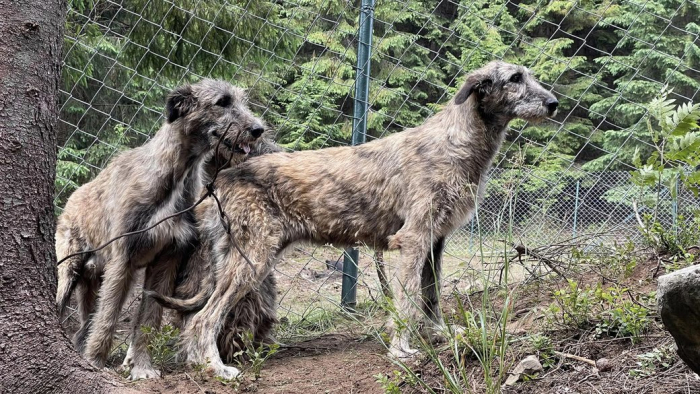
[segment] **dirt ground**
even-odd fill
[[[122,380],[125,386],[147,393],[218,393],[241,392],[277,393],[373,393],[396,392],[406,393],[445,392],[446,382],[433,360],[419,359],[408,367],[426,383],[416,384],[406,377],[405,371],[386,356],[386,348],[380,339],[386,317],[384,310],[373,306],[380,303],[381,293],[370,251],[362,251],[358,297],[360,312],[352,318],[342,312],[338,304],[342,274],[327,268],[326,263],[337,261],[340,251],[327,247],[295,250],[278,265],[281,323],[276,336],[285,344],[263,364],[261,378],[254,380],[249,370],[240,381],[223,383],[196,371],[179,368],[166,374],[164,378],[137,382]],[[672,338],[663,328],[654,311],[650,311],[651,325],[638,341],[595,334],[593,329],[561,329],[548,332],[554,350],[566,356],[553,357],[543,371],[511,386],[502,386],[501,392],[511,393],[700,393],[700,380],[675,354]],[[505,360],[509,371],[527,355],[536,353],[528,343],[528,338],[542,327],[544,308],[551,303],[552,292],[567,285],[565,279],[550,275],[545,278],[511,285],[514,302],[506,330],[510,343]],[[448,317],[456,312],[458,301],[477,309],[483,299],[479,281],[468,272],[491,269],[495,262],[451,254],[446,257],[443,290],[445,297],[443,309]],[[439,359],[450,368],[462,368],[470,383],[466,392],[485,393],[483,367],[474,356],[456,360],[451,350],[441,347]],[[655,261],[642,261],[618,285],[629,287],[634,294],[648,294],[656,288],[656,265]],[[123,357],[131,313],[140,292],[138,286],[123,313],[118,332],[119,339],[111,360],[111,367],[117,368]],[[596,272],[583,270],[572,274],[580,284],[615,281]],[[600,370],[576,357],[594,361],[606,359],[610,368]],[[385,257],[390,278],[397,261],[397,256],[389,254]],[[502,293],[494,293],[492,301],[497,309],[502,304]],[[659,358],[642,369],[644,354]],[[512,277],[523,279],[525,270],[513,267]],[[499,269],[493,269],[491,279],[498,281]],[[531,274],[542,268],[531,265],[528,269]],[[72,317],[66,322],[70,330],[75,324]],[[395,384],[387,391],[387,378]],[[383,384],[377,380],[382,375],[387,377]]]
[[[238,387],[223,384],[213,379],[182,373],[167,376],[165,379],[130,384],[147,393],[175,393],[179,394],[200,393],[228,393],[234,391],[268,393],[384,393],[374,376],[380,373],[390,373],[393,364],[385,357],[385,349],[382,345],[372,341],[363,341],[342,334],[327,334],[315,339],[299,343],[281,350],[265,363],[260,380],[254,381],[245,378]]]

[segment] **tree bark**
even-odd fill
[[[55,223],[53,204],[56,152],[57,99],[66,4],[65,0],[0,0],[0,115],[0,393],[90,393],[111,391],[119,385],[118,378],[93,368],[75,352],[61,327],[54,302],[56,288],[54,239]]]

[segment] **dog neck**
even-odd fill
[[[451,152],[450,156],[456,159],[456,165],[472,174],[465,174],[470,181],[474,182],[474,176],[479,176],[488,170],[503,141],[509,119],[499,115],[491,116],[485,115],[480,108],[476,96],[472,95],[465,103],[458,105],[451,102],[440,112],[427,121],[434,124],[429,128],[437,133],[445,133],[444,137],[433,139],[442,141],[441,148],[444,152]]]
[[[152,167],[157,180],[153,184],[164,185],[165,189],[158,191],[164,193],[163,198],[167,200],[174,198],[173,194],[179,195],[176,199],[181,199],[185,202],[197,197],[205,184],[211,176],[208,172],[213,166],[208,164],[213,156],[212,150],[205,138],[194,137],[195,132],[191,131],[190,135],[185,135],[186,131],[170,124],[165,124],[148,143],[150,151],[159,153],[151,156],[153,162]],[[182,204],[177,204],[180,209]]]

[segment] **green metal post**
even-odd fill
[[[359,145],[366,141],[370,69],[370,61],[373,27],[374,0],[362,0],[359,21],[357,65],[355,91],[353,124],[352,145]],[[357,279],[358,271],[359,249],[355,247],[346,249],[344,258],[341,297],[341,304],[345,309],[354,310],[356,303]]]
[[[575,205],[573,221],[573,238],[577,237],[576,236],[577,230],[577,214],[579,206],[579,198],[580,180],[577,180],[576,185],[575,201]]]
[[[674,233],[677,237],[678,233],[678,204],[679,182],[679,177],[676,177],[675,180],[674,186],[673,186],[675,190],[671,192],[672,202],[672,218]]]

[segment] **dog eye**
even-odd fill
[[[510,77],[510,82],[514,83],[518,83],[521,82],[522,78],[522,74],[520,73],[516,73]]]
[[[225,95],[219,99],[215,104],[216,106],[225,107],[223,108],[230,106],[232,101],[231,96],[227,95]]]

